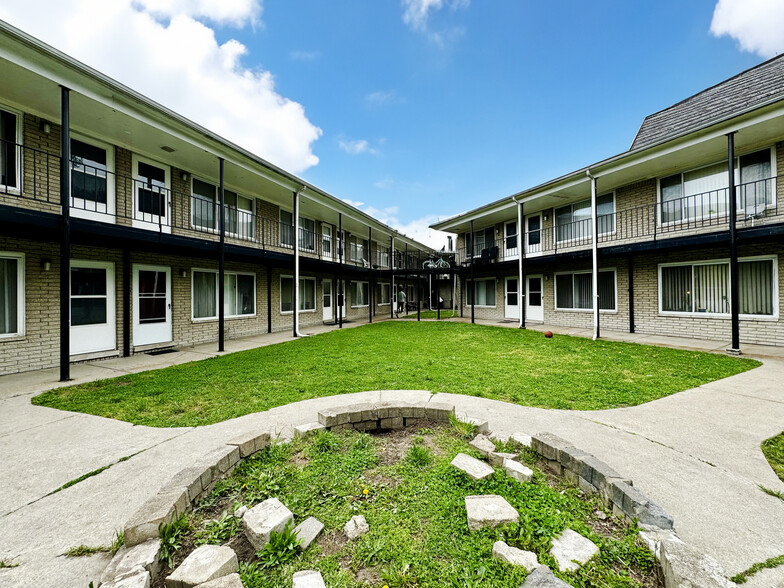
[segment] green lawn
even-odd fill
[[[784,431],[782,433],[763,442],[761,447],[764,454],[773,469],[780,479],[784,482]]]
[[[459,317],[459,311],[450,309],[441,309],[440,319]],[[420,318],[425,319],[438,319],[437,310],[421,310],[420,313]],[[418,318],[415,311],[401,318],[414,319]]]
[[[535,331],[447,322],[394,321],[347,329],[182,365],[49,391],[33,399],[34,404],[114,418],[154,427],[205,425],[305,399],[352,392],[383,389],[416,389],[472,395],[546,408],[586,410],[637,405],[759,366],[757,361],[705,353],[557,335],[552,340]]]

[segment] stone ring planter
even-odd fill
[[[733,586],[715,560],[690,548],[675,535],[673,517],[634,487],[632,481],[592,455],[573,446],[570,442],[549,433],[540,433],[532,436],[516,432],[511,439],[536,451],[547,470],[576,484],[585,492],[597,495],[614,514],[629,521],[636,519],[641,528],[641,536],[660,562],[666,588],[685,586],[712,588]],[[270,433],[265,431],[245,434],[226,443],[179,472],[130,517],[124,528],[125,546],[116,554],[103,573],[100,584],[107,588],[147,588],[161,570],[157,558],[160,547],[157,530],[191,509],[214,488],[217,481],[230,474],[240,461],[270,445]],[[448,422],[455,413],[454,405],[442,402],[424,400],[415,402],[384,401],[355,404],[319,411],[317,422],[294,427],[294,436],[307,435],[319,430],[341,430],[352,429],[365,432],[401,429],[425,421]],[[241,586],[235,567],[224,565],[220,576],[223,582],[211,577],[207,586]],[[474,424],[478,433],[490,434],[487,420],[464,416],[459,420]],[[506,465],[502,454],[488,454],[496,465]],[[202,586],[196,583],[181,583],[180,586]],[[515,476],[514,468],[505,468],[508,474]]]

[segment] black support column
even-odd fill
[[[219,246],[218,293],[218,351],[223,353],[225,346],[225,335],[224,331],[225,323],[225,312],[224,308],[225,298],[224,288],[225,280],[225,211],[224,205],[225,203],[224,184],[224,162],[223,158],[219,158],[219,231],[220,235]]]
[[[61,86],[61,150],[60,173],[60,192],[62,212],[61,217],[60,274],[60,381],[70,381],[70,189],[70,106],[69,102],[70,92],[68,88]]]
[[[338,326],[341,329],[343,325],[343,318],[342,313],[343,305],[343,301],[345,294],[342,290],[342,268],[345,243],[342,226],[342,213],[339,213],[338,230],[338,267],[337,278],[335,286],[335,298],[337,301],[336,314]]]
[[[368,319],[369,323],[373,323],[374,297],[374,279],[372,265],[372,228],[368,226],[368,250],[367,248],[369,270],[368,291]]]
[[[729,186],[728,190],[729,208],[730,258],[730,296],[731,318],[731,346],[728,352],[732,354],[740,354],[739,329],[739,288],[737,242],[737,201],[735,193],[734,164],[734,132],[727,134],[728,156],[728,168]]]
[[[635,333],[635,319],[634,296],[634,263],[633,256],[628,256],[628,265],[627,269],[628,275],[628,293],[629,315],[629,333]]]
[[[474,258],[473,251],[474,247],[473,239],[474,241],[473,220],[469,223],[470,245],[470,250],[468,253],[470,256],[470,267],[471,289],[471,324],[475,323],[475,311],[476,289],[476,283],[474,277]]]
[[[272,278],[272,270],[271,265],[267,264],[266,266],[267,296],[267,332],[270,333],[272,332],[272,286],[271,282]]]
[[[131,307],[133,303],[132,296],[130,249],[127,246],[123,248],[123,257],[122,262],[123,266],[122,273],[123,277],[122,284],[122,291],[123,309],[122,313],[123,329],[123,357],[129,357],[131,344]],[[170,313],[170,308],[165,311]]]

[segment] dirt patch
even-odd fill
[[[328,556],[338,552],[345,546],[348,541],[348,539],[344,533],[338,531],[327,534],[323,534],[318,537],[315,544],[318,545],[323,555]]]
[[[393,465],[401,461],[410,447],[414,445],[419,437],[423,438],[421,442],[438,455],[443,455],[443,453],[436,445],[430,435],[421,436],[417,433],[424,428],[434,430],[440,426],[438,423],[430,421],[423,421],[414,427],[410,427],[403,429],[384,431],[380,433],[374,433],[374,436],[383,437],[384,441],[378,452],[380,466],[384,466]]]

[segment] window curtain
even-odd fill
[[[283,312],[289,312],[293,311],[293,278],[289,277],[282,277],[280,284],[281,310]]]
[[[217,279],[217,275],[209,272],[193,272],[193,292],[194,318],[211,318],[217,316],[217,289],[216,285]]]
[[[717,313],[729,313],[730,309],[729,300],[729,264],[721,264],[699,265],[694,266],[694,303],[696,312]]]
[[[592,293],[592,274],[576,274],[574,277],[574,299],[576,303],[574,308],[585,309],[589,309],[593,308]]]
[[[771,171],[770,151],[766,149],[740,157],[740,185],[737,192],[739,209],[747,214],[757,214],[773,203],[774,192]]]
[[[300,283],[299,310],[315,310],[315,281],[311,279],[300,278]]]
[[[691,294],[692,288],[692,266],[676,266],[674,267],[663,267],[661,271],[661,285],[662,311],[681,312],[692,312]]]
[[[0,334],[9,334],[18,332],[17,316],[18,302],[17,298],[18,290],[18,261],[15,259],[0,258]]]
[[[599,272],[598,276],[599,308],[603,310],[615,310],[615,276],[614,272],[609,271],[605,272]]]
[[[563,274],[561,275],[556,275],[556,280],[557,302],[556,306],[560,309],[574,308],[573,276],[572,274]]]
[[[217,228],[216,221],[216,186],[193,177],[193,211],[192,215],[193,219],[193,223],[196,227],[209,229],[213,230]]]
[[[16,145],[17,135],[17,115],[8,112],[0,111],[0,185],[8,187],[18,187],[17,178],[17,149]]]
[[[710,217],[725,216],[728,208],[727,191],[729,184],[726,161],[703,168],[683,173],[684,209],[685,220],[692,220]]]
[[[773,260],[768,260],[739,262],[739,276],[740,306],[739,310],[741,314],[764,315],[773,315]]]
[[[287,211],[281,210],[280,213],[280,241],[282,245],[293,247],[294,245],[293,222],[293,214]]]
[[[240,274],[236,276],[236,301],[235,314],[240,315],[249,315],[255,313],[255,294],[254,287],[255,283],[254,276],[249,275]]]

